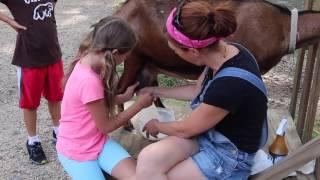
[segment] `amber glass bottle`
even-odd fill
[[[287,155],[288,155],[288,149],[285,140],[285,130],[287,122],[287,119],[283,117],[276,132],[276,137],[272,144],[269,147],[270,158],[271,158],[273,163],[276,163]]]

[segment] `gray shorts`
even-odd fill
[[[197,142],[199,143],[199,151],[191,157],[208,180],[220,180],[224,179],[231,180],[245,180],[249,177],[253,163],[253,159],[256,153],[249,154],[241,151],[227,138],[220,133],[211,129],[210,131],[202,135],[197,138]]]

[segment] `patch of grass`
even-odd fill
[[[320,121],[318,118],[315,123],[313,134],[313,137],[317,137],[320,136]]]
[[[124,69],[124,65],[123,64],[119,64],[121,65],[116,66],[116,70],[119,74],[123,74],[122,73]]]
[[[173,99],[165,99],[164,98],[163,103],[170,106],[189,106],[190,102],[186,101],[177,100]]]
[[[174,87],[183,85],[188,84],[190,83],[188,81],[183,79],[179,79],[169,76],[163,74],[159,74],[157,78],[158,78],[159,85],[162,87]]]
[[[160,86],[163,87],[174,87],[187,84],[191,84],[187,80],[175,78],[164,74],[159,74],[157,78]],[[119,75],[120,77],[124,69],[124,66],[125,65],[121,64],[116,67],[116,68]]]

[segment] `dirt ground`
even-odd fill
[[[58,162],[56,156],[56,152],[54,147],[50,142],[52,127],[46,106],[46,102],[42,100],[38,113],[38,129],[42,142],[44,150],[50,162],[42,166],[38,166],[30,164],[25,146],[27,136],[22,118],[22,114],[18,106],[16,68],[10,64],[13,53],[16,33],[4,23],[0,22],[0,81],[0,162],[0,179],[20,180],[21,179],[69,179]],[[116,0],[95,0],[85,1],[71,0],[59,1],[56,7],[56,17],[65,68],[74,54],[76,49],[83,34],[88,31],[89,26],[101,18],[108,15],[112,14]],[[278,66],[264,76],[264,79],[268,87],[270,95],[270,107],[277,108],[287,108],[291,93],[294,68],[294,62],[288,58],[284,58]],[[0,12],[9,13],[4,5],[0,5]]]

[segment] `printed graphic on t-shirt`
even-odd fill
[[[30,4],[32,2],[38,2],[42,0],[24,0],[26,4]]]
[[[40,4],[34,9],[34,13],[33,18],[35,20],[43,20],[47,17],[51,17],[52,15],[53,8],[53,4],[50,2],[49,2],[45,4]]]
[[[49,19],[52,15],[52,11],[54,10],[54,6],[52,2],[48,2],[46,3],[42,3],[37,5],[33,11],[33,19],[37,21],[38,20],[44,20],[47,16]],[[28,5],[32,4],[33,3],[41,2],[43,0],[24,0],[24,2]]]

